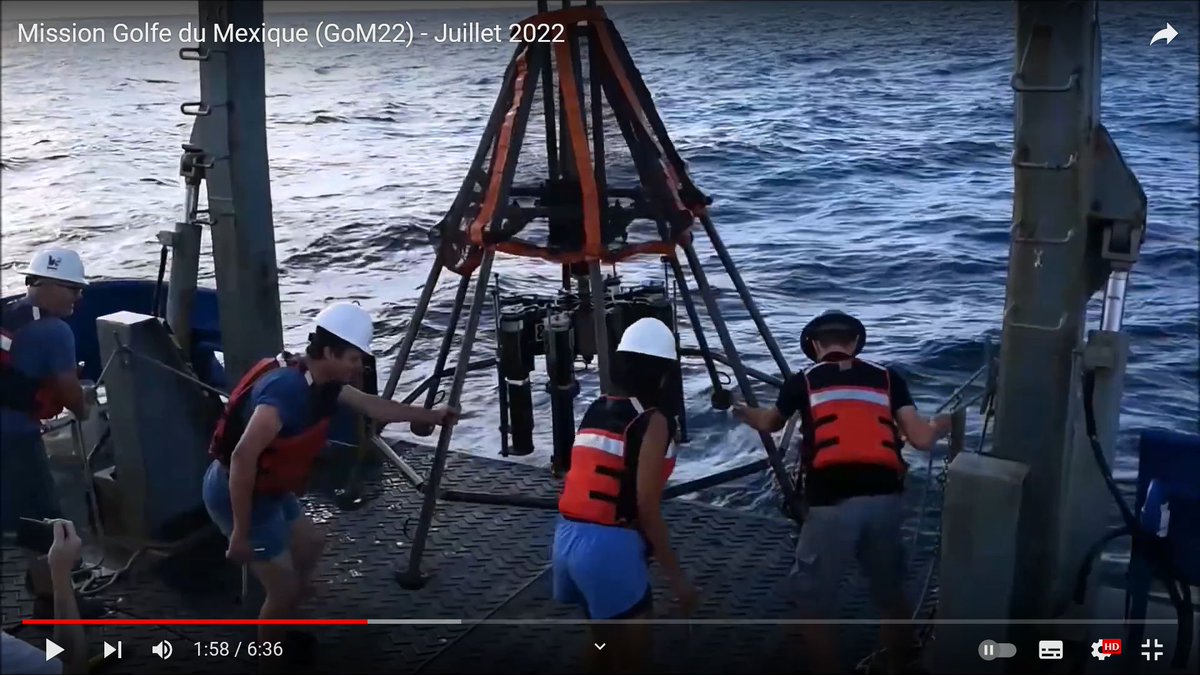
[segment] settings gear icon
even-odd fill
[[[1093,657],[1102,661],[1110,657],[1111,654],[1102,652],[1103,640],[1098,640],[1091,645],[1091,652]]]

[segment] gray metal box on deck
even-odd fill
[[[120,520],[128,537],[147,540],[171,540],[186,532],[177,532],[175,525],[202,511],[201,484],[209,460],[207,450],[217,412],[214,400],[201,387],[169,369],[186,373],[190,370],[164,325],[152,316],[125,311],[97,318],[97,331],[102,359],[109,364],[105,379],[115,462],[114,478],[119,492]]]

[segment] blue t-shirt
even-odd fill
[[[47,316],[43,314],[42,318],[32,321],[21,328],[13,337],[10,354],[14,368],[29,377],[40,380],[46,378],[74,372],[77,365],[74,334],[68,324],[58,317]],[[0,432],[5,436],[36,436],[40,434],[41,427],[39,422],[31,418],[27,413],[0,407]]]
[[[296,436],[334,413],[342,385],[337,383],[329,383],[313,389],[304,374],[293,368],[278,368],[261,377],[255,384],[241,411],[247,423],[257,405],[271,405],[277,409],[281,422],[280,439]]]

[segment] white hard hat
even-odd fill
[[[75,251],[63,248],[51,248],[39,251],[32,257],[29,264],[20,274],[52,279],[83,286],[87,285],[83,265],[79,256]]]
[[[654,318],[642,318],[630,325],[624,332],[617,348],[617,352],[625,352],[638,353],[669,360],[677,360],[676,341],[675,336],[663,322]]]
[[[371,343],[373,335],[373,322],[369,313],[359,305],[346,302],[340,302],[329,305],[316,316],[315,325],[348,342],[362,351],[366,354],[371,354]]]

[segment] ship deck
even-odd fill
[[[591,648],[579,610],[553,602],[548,564],[556,514],[547,510],[441,501],[421,566],[432,578],[421,590],[403,590],[394,579],[395,568],[406,564],[423,496],[390,467],[378,467],[367,489],[369,500],[358,510],[340,511],[327,489],[316,489],[304,499],[307,512],[329,532],[315,597],[305,606],[309,619],[463,619],[462,623],[311,628],[319,643],[313,659],[296,672],[494,673],[579,671],[584,650]],[[771,622],[795,617],[785,586],[798,529],[787,519],[675,499],[663,506],[675,547],[702,595],[693,625],[654,625],[655,672],[722,673],[798,672],[803,645],[790,626]],[[254,618],[263,596],[252,579],[248,596],[240,603],[241,569],[223,559],[224,539],[214,530],[182,553],[162,558],[144,556],[114,584],[97,595],[118,609],[113,618],[175,619]],[[104,641],[123,643],[123,658],[103,661],[103,672],[257,672],[253,658],[197,657],[195,643],[218,640],[236,642],[254,639],[251,626],[89,627],[88,643],[99,656]],[[442,488],[553,497],[559,485],[546,469],[461,453],[451,453]],[[871,650],[878,629],[856,570],[849,569],[842,617],[865,622],[843,628],[845,657],[857,659]],[[23,584],[23,552],[7,544],[3,548],[3,622],[7,629],[29,615],[33,602]],[[932,557],[933,537],[920,537],[924,544],[909,569],[909,591],[914,597],[923,585]],[[425,476],[431,454],[428,449],[400,444],[395,449]],[[49,630],[39,626],[21,626],[18,635],[41,646]],[[670,605],[665,588],[656,580],[656,615],[670,617]],[[907,491],[908,528],[915,525],[921,490]],[[174,655],[167,661],[151,654],[151,646],[164,638],[172,643]],[[335,467],[324,472],[324,483],[338,486],[345,469]],[[576,620],[556,624],[545,619]]]

